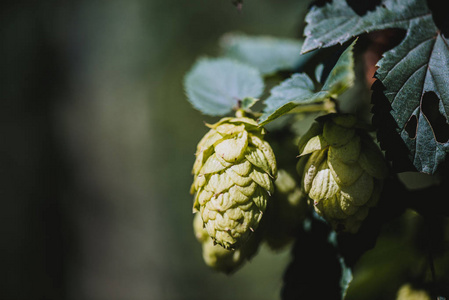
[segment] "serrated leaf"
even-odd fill
[[[184,86],[189,102],[197,109],[203,113],[214,116],[225,115],[238,105],[238,102],[248,97],[257,98],[261,95],[264,89],[264,83],[259,71],[252,67],[228,58],[203,58],[198,60],[192,68],[186,75],[184,81]]]
[[[294,39],[272,37],[270,36],[251,36],[240,33],[228,33],[221,38],[220,45],[224,56],[235,59],[239,61],[250,65],[258,69],[264,75],[269,75],[281,70],[291,70],[298,67],[306,62],[311,56],[310,54],[304,55],[300,54],[302,45],[302,41]]]
[[[306,38],[303,45],[302,52],[305,53],[319,48],[332,46],[338,44],[342,44],[350,39],[363,33],[378,30],[389,28],[407,28],[411,20],[423,17],[431,17],[430,13],[427,8],[425,0],[383,0],[374,11],[370,11],[361,17],[349,6],[345,0],[334,0],[321,7],[313,6],[305,19],[307,23],[304,32]]]
[[[321,102],[327,99],[337,97],[353,84],[355,76],[353,68],[354,67],[353,54],[353,48],[356,41],[354,41],[342,54],[327,78],[321,90],[317,92],[313,82],[307,74],[295,74],[290,78],[286,80],[271,90],[271,96],[265,100],[266,107],[263,114],[259,120],[260,125],[264,125],[289,112],[301,105]]]
[[[384,93],[391,105],[391,114],[397,125],[397,130],[409,151],[409,157],[416,169],[421,172],[433,174],[444,160],[449,149],[449,123],[448,119],[449,109],[449,40],[443,36],[433,22],[432,15],[425,0],[412,0],[402,1],[384,0],[376,10],[360,17],[350,9],[344,0],[335,0],[321,8],[314,7],[307,16],[306,39],[303,48],[303,52],[344,42],[351,37],[374,30],[390,28],[401,28],[407,31],[404,40],[395,48],[386,52],[378,64],[379,68],[376,73],[376,77],[380,80],[385,88]]]
[[[446,133],[440,134],[441,130],[448,126],[449,100],[449,57],[448,40],[441,35],[433,23],[433,19],[430,16],[414,20],[410,25],[405,39],[392,51],[387,52],[378,64],[379,68],[375,77],[381,80],[386,89],[384,93],[391,104],[392,109],[390,112],[398,126],[398,131],[410,151],[410,157],[417,170],[421,172],[433,174],[444,160],[449,148],[449,138]],[[445,120],[439,124],[435,120],[435,114]]]

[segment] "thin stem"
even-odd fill
[[[321,112],[320,111],[328,112],[326,113],[336,112],[336,106],[335,102],[330,99],[326,99],[325,101],[318,103],[312,104],[300,105],[295,108],[289,112],[289,114],[296,113]]]

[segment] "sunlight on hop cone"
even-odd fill
[[[208,126],[211,130],[202,138],[197,147],[196,158],[193,168],[194,181],[191,188],[191,194],[195,193],[193,210],[200,213],[205,227],[210,237],[217,243],[225,248],[232,249],[238,247],[248,239],[251,234],[258,226],[267,205],[267,201],[274,188],[274,181],[277,175],[276,160],[270,145],[263,138],[265,132],[263,128],[259,128],[255,120],[244,117],[238,118],[223,118],[218,123]]]

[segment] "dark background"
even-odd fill
[[[206,131],[203,122],[216,119],[202,115],[187,102],[182,85],[183,77],[199,55],[218,55],[218,40],[222,34],[236,30],[255,35],[263,34],[284,37],[301,37],[307,1],[246,0],[241,13],[227,0],[108,0],[49,1],[3,1],[0,5],[0,180],[1,184],[0,299],[121,299],[125,300],[158,299],[279,299],[283,272],[289,260],[288,250],[275,254],[263,247],[255,260],[231,277],[213,272],[202,262],[201,249],[192,232],[192,197],[189,192],[196,143]]]

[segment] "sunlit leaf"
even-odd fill
[[[228,33],[221,38],[220,43],[224,56],[229,57],[250,65],[258,69],[264,75],[269,75],[281,70],[292,70],[302,65],[310,58],[312,54],[301,55],[302,41],[294,39],[272,37],[270,36],[254,36],[238,33]]]
[[[190,71],[185,75],[184,86],[188,99],[195,108],[205,114],[212,115],[225,115],[238,106],[239,101],[249,97],[254,98],[258,98],[264,90],[264,83],[258,70],[252,67],[227,58],[219,58],[215,59],[203,58],[197,61]]]
[[[322,102],[327,99],[337,97],[353,84],[355,76],[353,68],[354,64],[353,57],[353,51],[354,41],[342,54],[328,76],[322,88],[317,91],[313,82],[307,74],[295,74],[290,78],[286,80],[271,90],[271,96],[265,100],[266,107],[262,116],[259,120],[261,125],[266,124],[302,105]]]

